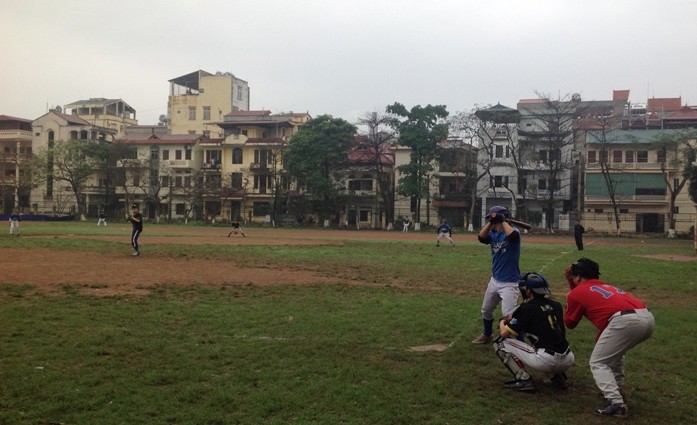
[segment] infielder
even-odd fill
[[[243,232],[239,221],[236,220],[231,222],[232,229],[229,233],[228,236],[229,238],[232,234],[236,234],[240,233],[243,237],[246,237]]]
[[[562,304],[547,297],[550,293],[548,282],[543,276],[537,273],[525,273],[517,284],[524,301],[512,314],[499,322],[500,337],[493,342],[497,356],[513,375],[513,379],[504,382],[504,387],[523,391],[535,391],[536,387],[530,374],[525,370],[525,366],[552,375],[550,382],[559,389],[566,389],[568,386],[565,373],[574,363],[575,358],[565,337]],[[531,344],[515,339],[522,333],[526,335]]]
[[[597,385],[609,404],[595,410],[595,414],[602,416],[627,417],[628,411],[623,394],[625,355],[630,349],[649,338],[653,333],[655,326],[655,318],[642,301],[619,289],[599,280],[599,265],[590,259],[582,258],[565,269],[565,276],[571,290],[567,296],[567,305],[563,320],[569,329],[574,329],[584,316],[599,329],[595,344],[589,363],[592,374]]]
[[[441,224],[437,230],[436,246],[439,247],[440,245],[440,239],[446,237],[449,241],[452,247],[454,243],[452,239],[452,230],[450,226],[445,219],[442,219]]]
[[[16,237],[20,236],[20,227],[21,217],[18,212],[17,210],[14,210],[12,214],[10,215],[9,220],[9,233],[11,237],[15,232],[16,230]]]
[[[99,214],[97,226],[99,226],[103,224],[105,226],[107,226],[106,219],[106,215],[103,210]]]
[[[143,230],[143,219],[141,214],[140,214],[138,205],[133,204],[131,214],[128,219],[132,225],[132,229],[131,242],[133,249],[132,256],[139,256],[140,254],[138,242],[138,239]]]
[[[479,232],[478,239],[481,243],[490,245],[492,261],[492,275],[486,289],[481,309],[483,324],[483,332],[471,342],[477,344],[489,344],[492,340],[492,330],[496,306],[501,302],[502,313],[504,317],[512,314],[516,307],[517,300],[519,295],[518,282],[520,278],[519,263],[521,239],[519,229],[510,225],[505,219],[510,217],[510,211],[505,207],[493,206],[486,217],[487,223]]]

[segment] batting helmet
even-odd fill
[[[506,218],[511,218],[511,216],[510,212],[507,207],[499,206],[495,206],[490,209],[488,214],[487,214],[486,218],[489,219],[496,215],[500,214],[504,216]]]
[[[529,272],[522,275],[518,283],[519,288],[522,294],[525,292],[525,288],[529,288],[537,294],[544,295],[550,294],[549,285],[545,277],[540,274],[532,272]]]

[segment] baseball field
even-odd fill
[[[535,394],[520,393],[502,388],[501,383],[511,377],[490,348],[469,343],[480,331],[480,300],[490,273],[490,251],[470,233],[454,232],[455,246],[435,246],[435,232],[342,231],[308,228],[245,228],[246,238],[229,234],[226,226],[147,225],[140,239],[142,256],[131,257],[129,223],[44,223],[22,222],[22,237],[0,236],[0,424],[488,424],[601,424],[614,420],[593,416],[593,409],[604,405],[587,366],[596,331],[586,320],[567,335],[577,360],[569,375],[572,386],[561,393],[541,384]],[[629,352],[626,363],[628,403],[632,424],[687,424],[695,421],[697,292],[697,259],[691,241],[587,236],[583,255],[600,262],[603,279],[645,300],[656,317],[657,330],[651,339]],[[564,268],[580,256],[570,235],[523,235],[521,270],[540,272],[550,280],[554,297],[565,303]]]

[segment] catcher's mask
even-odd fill
[[[532,272],[529,272],[522,275],[518,283],[519,290],[524,297],[525,295],[525,289],[529,288],[535,293],[541,295],[546,295],[551,293],[549,289],[549,285],[545,277],[540,274]]]
[[[600,276],[599,267],[598,263],[594,262],[594,261],[587,258],[582,258],[571,264],[573,265],[571,271],[572,275],[579,276],[590,279],[597,278]]]

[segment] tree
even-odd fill
[[[83,192],[85,184],[92,175],[97,165],[94,159],[90,154],[90,146],[87,142],[75,140],[68,141],[58,141],[54,144],[38,151],[32,160],[32,173],[35,178],[46,181],[50,180],[58,182],[64,182],[68,184],[77,204],[77,214],[83,218],[86,211],[86,200]]]
[[[322,115],[308,121],[291,137],[286,153],[286,162],[289,174],[297,180],[299,188],[304,188],[321,206],[321,222],[334,210],[337,193],[337,176],[338,166],[344,162],[357,131],[355,126],[340,118],[335,118],[330,115]]]
[[[542,197],[546,213],[546,227],[551,233],[554,222],[554,211],[555,205],[558,201],[557,196],[562,187],[564,179],[573,166],[568,153],[573,149],[574,139],[574,121],[581,112],[581,98],[577,95],[570,95],[554,98],[547,94],[536,92],[539,102],[527,106],[522,113],[521,121],[525,120],[526,127],[520,126],[518,133],[522,137],[521,144],[523,148],[522,157],[529,160],[536,157],[539,168],[539,173],[545,178],[546,188],[538,190],[538,196]]]
[[[87,145],[88,155],[95,161],[95,165],[104,182],[104,197],[101,203],[101,207],[109,217],[115,216],[118,204],[118,197],[116,193],[117,184],[121,171],[119,167],[119,160],[127,156],[128,151],[130,148],[124,144],[110,143],[103,141],[96,143]]]
[[[399,144],[411,148],[410,163],[402,165],[397,167],[402,175],[397,185],[397,192],[404,196],[415,197],[417,201],[416,223],[420,223],[421,199],[427,196],[427,207],[430,207],[430,181],[435,162],[439,156],[440,150],[439,143],[447,138],[448,134],[447,111],[446,107],[442,105],[415,106],[410,110],[400,103],[395,103],[386,107],[386,112],[394,116],[390,121],[390,125],[398,132]],[[427,208],[427,224],[430,224],[430,208]]]
[[[395,132],[390,128],[391,117],[377,112],[364,113],[358,120],[357,124],[368,129],[363,132],[364,140],[364,145],[370,154],[370,165],[375,175],[376,182],[375,201],[375,210],[377,213],[380,205],[388,220],[392,219],[394,214],[393,210],[394,194],[392,172],[385,172],[386,157],[394,145],[396,140]],[[374,214],[374,227],[379,229],[379,214]]]
[[[691,140],[683,146],[683,155],[685,159],[684,163],[683,176],[689,182],[688,187],[688,193],[697,210],[697,144],[694,140]],[[696,252],[697,250],[697,218],[696,218],[692,228],[694,242],[693,246]],[[697,134],[693,136],[697,139]]]

